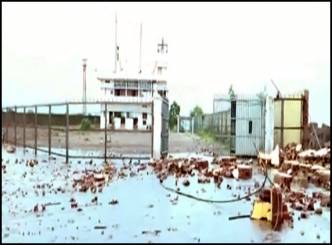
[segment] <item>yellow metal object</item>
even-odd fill
[[[254,204],[253,210],[251,216],[252,219],[262,219],[264,218],[271,222],[272,220],[272,207],[271,203],[267,202],[259,201],[255,201]]]

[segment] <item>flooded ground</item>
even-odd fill
[[[2,147],[2,164],[6,166],[6,172],[2,171],[2,242],[164,242],[297,242],[301,243],[318,242],[330,243],[330,208],[323,208],[322,215],[311,214],[307,219],[298,219],[300,212],[295,210],[293,229],[285,224],[280,232],[271,231],[271,224],[265,221],[253,221],[248,218],[233,220],[227,220],[231,216],[236,216],[240,214],[250,214],[252,207],[253,199],[223,204],[213,204],[198,201],[166,191],[161,185],[150,167],[133,175],[122,178],[115,178],[103,188],[102,192],[93,193],[89,192],[83,193],[74,190],[72,186],[72,178],[74,171],[95,168],[102,165],[102,160],[77,159],[71,160],[71,164],[65,164],[64,159],[59,157],[49,160],[48,155],[43,153],[38,153],[38,165],[32,167],[26,166],[26,159],[34,159],[33,149],[23,153],[23,149],[17,149],[16,154],[8,154]],[[181,191],[207,199],[219,200],[232,199],[238,195],[244,195],[245,186],[253,186],[255,180],[261,183],[265,177],[254,169],[253,179],[247,180],[224,179],[219,190],[214,183],[204,184],[197,184],[197,176],[191,177],[189,186],[178,185]],[[164,180],[164,185],[175,188],[175,180],[172,176]],[[46,211],[32,212],[35,204],[46,204]],[[188,153],[178,154],[171,154],[175,157],[185,157],[198,156]],[[71,208],[70,198],[76,199],[79,208]],[[41,189],[36,188],[37,184],[49,185],[43,194]],[[114,160],[115,165],[120,168],[123,164],[122,160]],[[132,160],[133,169],[138,167],[138,161]],[[307,192],[317,190],[311,184]],[[118,204],[111,205],[112,199],[118,199]],[[231,190],[226,188],[227,184],[231,185]],[[170,202],[178,196],[177,202]],[[210,162],[213,158],[205,156]],[[97,202],[91,202],[97,196]]]

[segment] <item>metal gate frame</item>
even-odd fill
[[[162,157],[166,157],[168,153],[169,147],[169,102],[167,98],[163,98],[162,101],[162,119],[161,138],[161,155]]]

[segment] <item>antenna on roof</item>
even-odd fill
[[[139,57],[139,73],[142,73],[141,65],[142,53],[142,22],[140,25],[140,42]]]
[[[114,59],[115,57],[114,62],[115,62],[114,65],[114,73],[118,72],[117,71],[117,63],[119,59],[119,47],[117,43],[117,13],[115,13],[115,55]]]
[[[280,91],[272,79],[271,80],[272,84],[273,84],[277,91],[277,97],[278,99],[281,95]]]

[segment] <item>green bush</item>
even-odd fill
[[[80,130],[89,130],[91,128],[91,124],[92,124],[90,120],[87,118],[83,118],[85,119],[82,119],[80,126]]]

